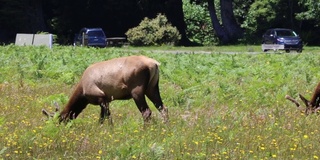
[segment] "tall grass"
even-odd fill
[[[184,54],[181,48],[177,48],[178,52],[174,54],[156,50],[129,48],[107,48],[103,49],[72,47],[55,47],[51,50],[44,47],[32,47],[0,46],[0,156],[4,159],[273,159],[316,159],[320,158],[318,115],[305,116],[299,112],[294,105],[283,98],[287,94],[296,97],[299,92],[309,98],[320,77],[319,67],[320,63],[320,51],[310,48],[300,54],[293,53],[287,54],[265,53],[252,54],[233,51],[235,54],[221,54],[221,50],[228,48],[212,49],[212,54]],[[84,69],[92,63],[112,58],[134,54],[139,55],[146,55],[156,59],[161,62],[160,89],[163,100],[169,109],[170,122],[166,124],[161,123],[161,118],[155,108],[148,102],[153,111],[152,122],[148,125],[144,125],[140,114],[133,101],[115,101],[111,103],[111,112],[115,126],[105,124],[101,127],[98,123],[100,108],[96,106],[90,105],[80,114],[79,118],[67,124],[59,125],[54,117],[48,121],[41,113],[41,109],[45,108],[53,111],[53,103],[57,102],[62,106],[67,102],[74,85],[79,79]]]

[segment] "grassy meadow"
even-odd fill
[[[0,159],[143,159],[295,159],[320,159],[320,139],[319,116],[315,114],[306,116],[296,109],[295,105],[284,98],[287,93],[296,99],[300,93],[310,98],[314,88],[320,80],[320,47],[306,47],[303,53],[261,52],[260,46],[237,46],[185,48],[167,47],[141,48],[105,48],[101,49],[76,47],[56,46],[51,49],[44,47],[20,47],[12,45],[0,46]],[[59,125],[56,118],[48,120],[41,112],[42,107],[53,112],[55,102],[62,106],[66,104],[71,93],[85,68],[92,63],[126,55],[145,55],[160,61],[160,90],[163,101],[169,109],[169,124],[164,124],[159,114],[150,101],[147,102],[153,112],[151,124],[144,125],[141,114],[132,100],[120,101],[113,101],[110,106],[111,113],[114,125],[98,124],[100,110],[99,106],[88,105],[86,109],[80,114],[79,118],[69,123]],[[199,51],[211,52],[211,54],[203,53]],[[227,52],[233,54],[223,54]]]

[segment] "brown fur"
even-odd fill
[[[313,93],[312,97],[310,101],[310,105],[314,108],[315,107],[319,107],[320,99],[320,84],[319,82],[315,89]]]
[[[89,103],[95,105],[100,105],[101,109],[100,122],[103,123],[106,115],[108,119],[110,115],[109,104],[112,100],[121,100],[133,98],[145,121],[149,120],[151,115],[151,111],[148,106],[145,99],[145,95],[149,98],[161,113],[165,121],[167,120],[167,109],[163,104],[160,94],[158,85],[159,81],[159,62],[153,59],[143,56],[131,56],[118,58],[96,63],[90,66],[85,70],[70,99],[64,109],[60,114],[60,122],[76,118]]]

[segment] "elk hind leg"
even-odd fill
[[[156,86],[152,88],[147,90],[146,96],[151,100],[157,109],[161,114],[165,123],[166,122],[168,121],[168,111],[167,107],[163,104],[160,94],[158,84]]]
[[[144,121],[144,122],[148,122],[150,121],[152,112],[146,102],[145,96],[144,95],[141,89],[135,89],[137,90],[133,91],[132,96],[137,106],[143,117]]]

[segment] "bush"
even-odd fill
[[[181,36],[178,31],[177,28],[172,26],[168,21],[165,15],[159,14],[158,15],[155,19],[144,18],[144,20],[140,22],[139,26],[130,29],[126,32],[127,38],[130,44],[136,46],[143,46],[160,45],[167,44],[174,45],[180,40]]]

